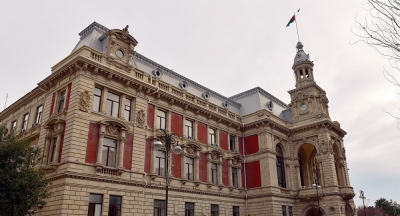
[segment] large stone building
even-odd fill
[[[343,140],[346,133],[337,121],[331,121],[328,109],[328,100],[325,92],[315,81],[313,66],[301,43],[297,43],[297,51],[292,68],[296,78],[295,88],[289,91],[291,98],[290,104],[286,104],[259,87],[228,97],[222,95],[195,82],[163,66],[136,52],[134,47],[139,43],[128,33],[128,28],[110,30],[95,22],[79,33],[80,39],[70,55],[52,67],[52,73],[40,82],[37,87],[0,113],[0,117],[10,133],[20,133],[41,149],[45,157],[43,165],[52,184],[50,188],[52,196],[39,211],[39,215],[164,215],[166,172],[169,176],[169,196],[168,215],[296,215],[300,216],[317,215],[318,205],[324,215],[353,215],[353,189],[350,184]],[[169,161],[170,167],[166,168],[166,149],[157,150],[152,145],[163,133],[160,128],[178,135],[174,139],[184,151],[180,154],[171,154]]]

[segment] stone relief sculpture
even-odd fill
[[[86,89],[85,91],[81,93],[79,104],[80,110],[84,112],[88,112],[88,110],[90,106],[90,95],[88,91]]]
[[[115,124],[111,124],[107,126],[106,127],[106,132],[112,135],[118,135],[118,129],[119,129]]]
[[[136,122],[138,125],[138,127],[143,128],[145,123],[145,114],[143,110],[141,110],[137,112],[136,121]]]

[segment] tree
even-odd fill
[[[397,206],[396,202],[394,202],[391,200],[389,201],[384,198],[381,198],[375,201],[375,207],[378,208],[382,209],[385,213],[391,216],[396,216],[400,214],[400,211]]]
[[[33,215],[39,206],[45,206],[45,199],[49,197],[50,194],[47,188],[49,182],[45,177],[45,173],[41,166],[42,159],[40,156],[40,151],[36,148],[31,147],[29,141],[21,138],[21,136],[16,136],[12,133],[8,133],[4,126],[0,126],[0,209],[0,216],[10,215],[17,216]]]
[[[397,70],[400,70],[400,1],[396,0],[367,0],[367,3],[364,5],[369,14],[365,18],[364,22],[356,21],[360,31],[353,32],[360,37],[360,40],[375,48],[378,52],[388,59],[391,67]],[[396,78],[396,76],[384,69],[383,74],[388,81],[397,87],[397,93],[400,97],[400,83]],[[400,120],[400,117],[385,111],[393,117]],[[400,129],[400,123],[396,126]]]
[[[372,206],[367,207],[364,213],[364,207],[362,206],[358,206],[357,211],[357,216],[385,216],[385,212],[382,210],[378,208],[376,208]]]

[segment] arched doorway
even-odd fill
[[[317,152],[317,151],[314,145],[307,143],[302,145],[301,146],[298,151],[299,162],[299,166],[301,186],[305,186],[308,187],[312,186],[315,182],[316,179],[320,179],[318,183],[320,186],[321,182],[321,174],[319,169],[319,165],[316,158]]]
[[[324,215],[322,210],[320,209],[317,208],[319,207],[313,207],[309,209],[305,212],[304,216],[322,216]]]

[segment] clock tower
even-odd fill
[[[314,65],[312,61],[310,61],[310,56],[303,51],[303,46],[301,42],[298,42],[296,46],[297,51],[292,68],[293,69],[296,82],[295,86],[296,88],[288,92],[291,96],[291,103],[289,104],[292,115],[292,122],[313,118],[321,118],[325,117],[329,119],[328,104],[329,100],[327,99],[325,91],[315,83],[314,79],[313,68]]]

